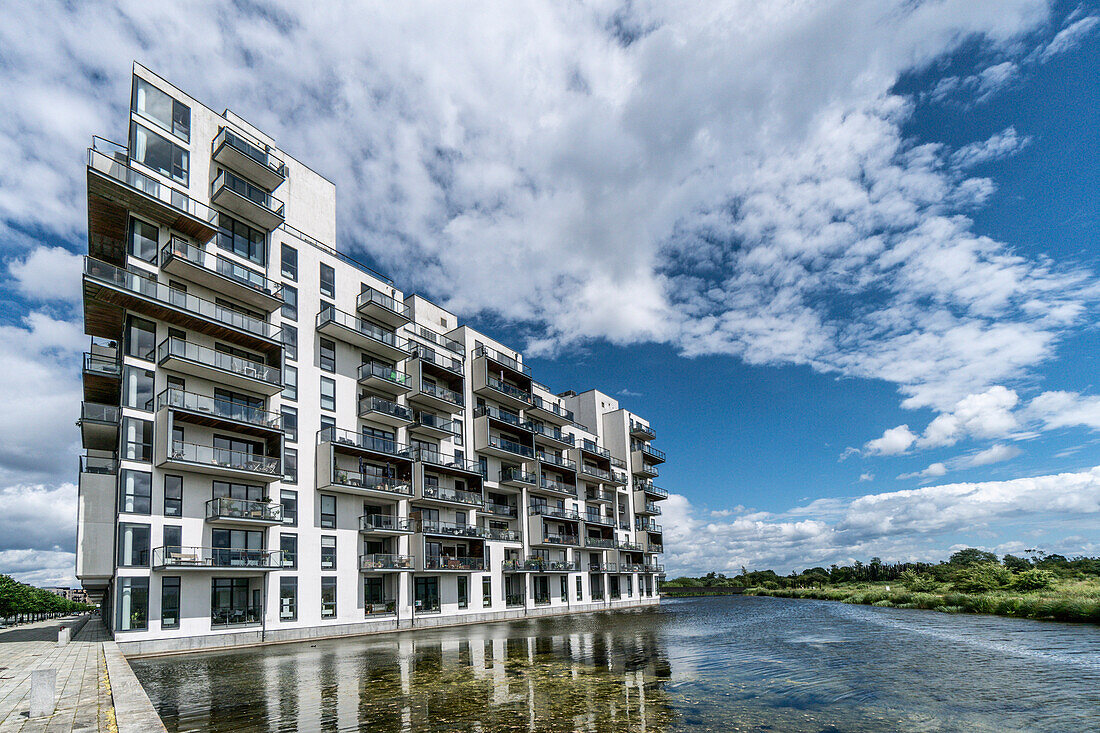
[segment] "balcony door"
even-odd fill
[[[440,607],[439,600],[438,577],[417,577],[415,580],[414,592],[415,606],[417,612],[429,612],[438,611]]]
[[[212,542],[212,557],[215,565],[223,566],[258,565],[261,559],[261,554],[264,548],[264,532],[255,530],[223,529],[213,529],[211,534]]]

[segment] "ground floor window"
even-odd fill
[[[492,583],[491,576],[484,576],[482,585],[483,595],[483,607],[487,608],[492,606]]]
[[[626,576],[626,596],[631,598],[633,590],[633,580],[632,576]]]
[[[463,609],[468,608],[469,598],[468,581],[468,577],[457,577],[458,597],[458,608]]]
[[[297,617],[297,577],[284,577],[280,577],[280,598],[279,617],[280,621],[294,621]]]
[[[549,579],[545,577],[536,577],[534,580],[534,603],[544,605],[550,603],[550,598]]]
[[[149,581],[148,577],[120,577],[118,581],[118,599],[117,606],[118,610],[116,627],[118,631],[146,630],[148,626],[148,613]]]
[[[440,608],[438,578],[434,577],[419,577],[415,579],[415,590],[414,595],[416,611],[421,613],[434,612],[438,612]]]
[[[249,578],[213,578],[212,583],[211,608],[211,626],[219,626],[260,623],[262,616],[262,592],[259,587],[251,588]]]
[[[334,618],[337,614],[337,607],[336,603],[337,597],[337,578],[330,576],[321,578],[321,618]]]
[[[562,575],[560,578],[560,595],[562,603],[568,601],[568,576]]]
[[[162,588],[161,611],[161,629],[167,629],[180,628],[180,577],[164,577],[161,582]]]
[[[620,597],[619,576],[611,576],[609,579],[609,594],[611,599],[619,599]]]
[[[576,578],[576,600],[579,602],[583,600],[583,586],[582,577],[578,575]]]

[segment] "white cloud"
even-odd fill
[[[979,467],[1009,460],[1021,454],[1022,450],[1016,446],[1001,444],[995,444],[988,448],[967,456],[961,458],[959,465],[963,467]]]
[[[889,560],[942,560],[957,543],[958,534],[973,545],[1026,517],[1030,526],[1047,530],[1044,546],[1073,554],[1083,551],[1080,537],[1073,533],[1078,528],[1094,528],[1100,509],[1100,466],[1087,471],[975,483],[957,483],[862,496],[846,500],[829,500],[820,514],[810,506],[780,514],[759,513],[717,521],[708,513],[706,517],[683,496],[674,494],[664,503],[666,560],[670,576],[710,571],[737,572],[742,565],[752,568],[771,568],[782,571],[879,556]]]
[[[941,413],[927,427],[916,445],[921,448],[929,448],[952,445],[964,437],[993,438],[1006,436],[1020,425],[1013,411],[1020,401],[1016,392],[1001,385],[996,385],[981,393],[969,395],[958,401],[951,412]]]
[[[1010,156],[1018,152],[1032,140],[1029,136],[1020,137],[1014,127],[1010,126],[1001,132],[994,135],[984,141],[973,143],[960,148],[952,154],[950,158],[952,165],[962,169]]]
[[[10,575],[18,581],[39,587],[80,587],[75,577],[75,553],[58,549],[48,550],[25,550],[0,550],[0,574]]]
[[[1077,21],[1060,31],[1044,49],[1040,55],[1040,60],[1045,62],[1060,54],[1065,53],[1077,47],[1100,23],[1100,16],[1088,16]]]
[[[865,445],[865,451],[872,455],[897,455],[907,452],[917,439],[916,435],[910,431],[908,424],[885,430],[881,437],[870,441]]]
[[[9,263],[9,271],[14,281],[14,287],[22,296],[31,301],[65,301],[75,303],[80,302],[82,293],[80,282],[82,263],[82,258],[61,247],[46,247],[42,246],[33,250],[22,259]]]
[[[933,89],[929,96],[934,100],[942,102],[950,98],[966,95],[965,107],[984,102],[1017,79],[1020,74],[1020,67],[1010,60],[989,66],[977,73],[963,77],[951,76],[941,79]]]
[[[874,480],[874,474],[867,472],[860,474],[858,481],[861,482],[869,482]]]
[[[1040,394],[1030,401],[1025,412],[1031,418],[1040,421],[1046,430],[1075,426],[1084,426],[1095,430],[1100,429],[1100,396],[1084,396],[1078,393],[1065,391],[1048,391]]]

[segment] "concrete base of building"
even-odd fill
[[[540,606],[458,615],[420,614],[411,617],[385,616],[358,623],[323,625],[309,627],[253,629],[238,632],[136,641],[117,641],[118,648],[127,657],[157,656],[270,644],[290,643],[364,635],[477,624],[491,622],[623,610],[659,605],[660,597],[652,597],[567,605]]]

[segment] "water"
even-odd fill
[[[1100,731],[1100,627],[808,601],[736,596],[665,600],[659,609],[522,621],[132,661],[133,668],[171,731],[547,731],[998,731]]]

